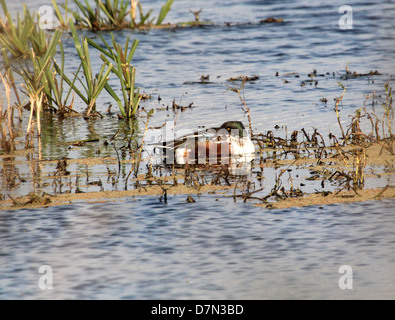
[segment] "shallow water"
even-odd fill
[[[395,298],[394,221],[394,201],[373,202],[271,211],[227,198],[209,195],[195,197],[196,203],[186,205],[186,195],[170,196],[166,205],[157,197],[126,199],[118,202],[92,203],[81,202],[52,208],[6,212],[0,213],[0,298],[75,298],[92,299],[205,298],[209,299],[314,298],[380,298],[391,299]],[[352,1],[354,29],[343,31],[338,28],[340,2],[276,1],[189,1],[175,1],[166,21],[176,22],[194,19],[188,11],[203,8],[200,18],[214,21],[217,26],[189,29],[138,31],[120,31],[115,34],[121,44],[127,36],[141,40],[134,59],[139,87],[154,98],[141,104],[147,109],[157,109],[149,125],[158,126],[167,121],[176,122],[176,130],[196,129],[200,126],[217,126],[228,120],[248,121],[236,94],[228,91],[225,82],[234,87],[240,84],[225,81],[231,77],[259,75],[259,79],[245,85],[245,98],[251,109],[253,129],[255,133],[271,130],[281,137],[303,128],[311,134],[316,127],[326,138],[329,132],[339,135],[340,131],[334,111],[334,100],[343,92],[336,82],[341,81],[348,87],[340,113],[345,127],[356,109],[364,106],[365,94],[384,94],[384,82],[392,78],[395,72],[394,31],[395,5],[390,1]],[[80,119],[45,119],[41,153],[31,155],[46,160],[67,157],[73,159],[102,156],[115,156],[112,146],[102,147],[103,140],[108,140],[119,130],[118,142],[121,146],[130,133],[128,126],[106,114],[104,119],[92,121]],[[21,163],[24,157],[13,159],[2,159],[2,169],[18,172],[22,179],[40,171],[43,176],[55,171],[56,165],[41,163],[36,169]],[[54,277],[53,290],[41,290],[38,286],[40,265],[51,265]],[[350,265],[354,272],[354,289],[339,290],[340,265]],[[78,65],[71,39],[65,36],[63,41],[71,73]],[[11,189],[0,188],[2,194],[26,194],[35,188],[30,179]],[[383,75],[341,80],[347,65],[351,71],[362,73],[377,70]],[[71,147],[63,142],[99,137],[100,142],[81,147]],[[314,69],[320,74],[317,85],[300,85]],[[184,106],[193,102],[193,107],[176,114],[170,109],[173,100]],[[273,169],[266,168],[265,193],[271,188],[274,174]],[[259,24],[260,20],[271,16],[285,19],[282,24]],[[103,94],[98,109],[105,114],[111,99]],[[149,1],[143,8],[154,8],[157,13],[162,1]],[[199,84],[200,75],[209,75],[211,84]],[[7,5],[15,13],[21,6],[17,1]],[[92,50],[92,57],[99,71],[101,61]],[[42,3],[30,0],[28,6],[36,10]],[[97,173],[107,172],[104,165],[92,168]],[[82,112],[85,106],[76,99],[75,108]],[[367,101],[366,108],[380,114],[380,105],[373,109]],[[69,169],[83,171],[85,166],[76,164]],[[389,182],[382,180],[374,182],[382,186]],[[53,191],[49,185],[39,190]],[[103,188],[111,191],[110,181]],[[319,100],[327,97],[327,105]],[[311,181],[311,190],[318,187]],[[87,191],[99,191],[96,186]],[[110,33],[102,33],[109,40]],[[87,32],[94,39],[96,34]]]
[[[303,299],[394,298],[393,288],[395,261],[393,254],[395,239],[393,231],[394,219],[394,201],[357,204],[282,210],[257,209],[251,206],[203,195],[196,203],[185,205],[185,196],[170,196],[168,204],[159,203],[156,198],[129,199],[125,201],[93,204],[80,203],[48,209],[24,210],[17,212],[3,212],[0,217],[1,237],[2,276],[0,294],[2,298],[111,299],[190,299],[242,299],[299,298]],[[53,290],[40,290],[38,268],[44,264],[53,267]],[[341,265],[351,265],[354,277],[352,290],[340,290],[338,284],[341,275],[338,271]]]

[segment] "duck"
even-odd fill
[[[171,141],[166,141],[155,147],[163,148],[165,155],[165,160],[166,164],[172,164],[174,163],[182,165],[187,164],[228,164],[235,161],[242,162],[251,161],[254,157],[255,147],[248,135],[243,123],[239,121],[226,121],[221,126],[197,131],[191,134],[181,136]]]

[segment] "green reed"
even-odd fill
[[[154,22],[155,18],[151,18],[152,9],[145,13],[144,14],[141,2],[133,0],[94,0],[93,4],[87,0],[72,0],[76,9],[71,9],[67,2],[62,6],[65,10],[65,14],[69,13],[74,19],[75,25],[93,30],[135,28],[143,27],[160,26],[163,22],[171,8],[172,4],[175,0],[166,0],[161,9],[155,24]],[[62,26],[66,26],[67,17],[63,18],[55,1],[56,0],[52,0],[58,20]],[[138,6],[140,21],[136,22],[136,10]]]
[[[0,16],[0,42],[1,46],[5,47],[14,57],[18,57],[26,55],[30,48],[30,38],[33,31],[34,25],[34,21],[31,16],[28,12],[25,5],[23,7],[23,18],[20,17],[19,12],[17,15],[17,20],[15,25],[13,22],[10,13],[8,12],[5,0],[0,0],[1,5],[5,16],[5,21]]]
[[[90,39],[87,39],[88,43],[90,44],[102,53],[101,58],[107,66],[113,65],[112,72],[117,76],[120,81],[123,102],[108,84],[105,85],[105,89],[114,99],[117,103],[123,117],[129,119],[135,117],[141,98],[139,91],[135,86],[135,68],[131,65],[131,61],[138,45],[139,41],[134,39],[129,48],[130,41],[128,36],[124,48],[116,42],[114,35],[111,32],[112,40],[112,47],[107,43],[103,37],[99,34],[101,40],[105,47],[105,49],[100,46]]]
[[[163,6],[162,5],[161,10],[157,20],[156,25],[161,25],[163,22],[168,13],[169,12],[174,1],[175,0],[167,0]]]
[[[81,92],[77,87],[75,83],[75,78],[72,82],[69,77],[64,73],[56,63],[55,66],[56,70],[60,75],[61,73],[63,78],[79,97],[86,103],[87,107],[86,114],[89,116],[91,112],[95,107],[97,98],[104,88],[109,78],[109,75],[113,67],[111,63],[109,64],[103,63],[99,72],[96,76],[93,75],[92,66],[90,58],[87,38],[81,40],[78,35],[74,24],[72,20],[69,20],[69,26],[74,42],[77,53],[81,62],[77,72],[76,78],[84,89],[85,93]],[[84,76],[84,82],[78,74],[81,68]]]
[[[56,0],[51,0],[55,11],[56,16],[59,22],[62,29],[66,29],[68,27],[67,23],[68,19],[67,14],[67,9],[65,13],[65,18],[63,18],[62,14],[61,14],[58,6],[56,2]],[[68,1],[66,0],[65,1],[64,7],[67,8],[68,6]]]
[[[125,24],[125,20],[129,13],[128,8],[130,1],[126,0],[116,0],[112,1],[99,1],[99,4],[100,8],[105,15],[108,20],[109,25],[113,26],[116,28],[122,28]]]
[[[56,48],[59,42],[61,35],[61,31],[57,30],[49,43],[47,51],[42,57],[38,56],[32,47],[28,54],[33,70],[30,69],[27,62],[25,66],[21,65],[17,68],[13,67],[14,71],[18,73],[23,78],[24,82],[21,86],[25,89],[25,94],[29,97],[30,105],[30,115],[27,130],[26,143],[26,147],[30,147],[28,142],[30,138],[34,133],[33,115],[36,114],[36,119],[38,135],[41,136],[41,124],[40,117],[45,102],[53,99],[53,92],[52,87],[54,75],[52,60],[56,52]]]
[[[13,57],[26,57],[32,46],[37,55],[42,55],[47,51],[48,45],[48,41],[45,32],[40,28],[38,23],[39,17],[36,13],[31,14],[24,3],[23,8],[23,14],[22,19],[18,12],[17,16],[16,25],[12,20],[10,13],[8,11],[5,0],[0,0],[1,6],[5,16],[5,21],[0,16],[0,45],[8,50]]]
[[[27,63],[24,65],[20,64],[17,68],[13,67],[14,71],[21,75],[24,81],[25,92],[29,97],[36,96],[38,92],[42,91],[44,94],[43,105],[56,110],[60,114],[64,114],[66,107],[66,103],[71,91],[71,87],[65,99],[63,101],[64,87],[63,79],[64,69],[64,55],[62,43],[59,41],[62,35],[62,31],[56,29],[48,45],[47,50],[43,56],[38,56],[33,47],[29,53],[29,64],[34,68],[31,71]],[[61,58],[62,62],[59,74],[60,78],[56,76],[58,74],[55,68],[55,64],[54,57],[57,51],[57,46],[59,45],[61,49]]]
[[[46,102],[47,106],[56,111],[59,115],[63,115],[74,110],[69,106],[67,102],[72,92],[73,87],[69,85],[68,91],[65,90],[65,60],[63,44],[60,40],[62,33],[60,30],[56,30],[50,43],[48,51],[46,55],[43,59],[38,59],[40,65],[43,65],[47,58],[51,60],[50,62],[44,70],[45,75],[44,82],[44,91],[46,95]],[[60,50],[61,63],[59,67],[54,57],[58,45]],[[78,76],[76,75],[71,83],[74,84]]]
[[[67,5],[63,6],[66,12],[69,12],[74,18],[74,22],[76,25],[80,25],[86,28],[93,29],[101,29],[103,25],[103,19],[100,13],[100,5],[97,3],[100,1],[95,0],[96,5],[97,6],[93,8],[87,0],[84,0],[85,6],[81,1],[75,0],[73,1],[78,11],[71,10]]]

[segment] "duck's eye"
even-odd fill
[[[231,128],[229,127],[227,127],[227,131],[231,131]]]

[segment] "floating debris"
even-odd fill
[[[184,112],[185,110],[193,107],[193,103],[192,101],[189,105],[185,106],[182,106],[176,103],[174,98],[172,104],[172,109],[174,110],[178,110],[178,109],[182,111],[180,112]]]
[[[278,23],[283,22],[285,21],[281,18],[276,18],[271,17],[264,19],[260,20],[260,23]]]
[[[215,82],[211,82],[209,81],[210,75],[203,75],[200,77],[200,81],[187,81],[182,84],[188,85],[195,84],[212,84]]]
[[[259,76],[255,75],[253,76],[246,76],[232,77],[226,80],[229,82],[242,81],[244,81],[249,82],[259,80],[260,78]]]
[[[377,70],[373,71],[372,70],[368,73],[359,73],[355,71],[354,72],[350,72],[347,67],[346,72],[346,74],[340,76],[340,79],[347,79],[361,77],[372,76],[377,75],[381,75],[383,74],[378,71]]]

